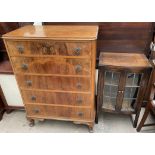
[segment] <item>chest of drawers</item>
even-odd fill
[[[91,130],[93,127],[95,116],[95,73],[96,51],[96,42],[98,27],[96,26],[26,26],[24,27],[3,35],[4,42],[7,49],[21,94],[25,107],[27,116],[31,126],[34,125],[34,119],[49,119],[66,120],[88,125]]]

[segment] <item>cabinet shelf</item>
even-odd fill
[[[128,112],[126,111],[134,112],[136,110],[132,108],[131,103],[130,103],[127,101],[123,101],[121,112]]]
[[[126,114],[130,114],[135,113],[135,111],[128,102],[124,102],[122,107],[121,111],[116,111],[115,107],[112,103],[106,102],[104,102],[102,106],[102,111],[108,112],[121,113]]]
[[[109,98],[114,99],[117,97],[104,95],[105,98]],[[124,99],[126,100],[130,99],[131,100],[136,100],[136,98],[129,98],[125,97]]]
[[[132,85],[126,85],[125,87],[137,88],[141,87],[138,85],[134,85],[136,86]],[[118,87],[118,85],[114,84],[106,83],[103,85],[108,86],[113,86]]]
[[[135,98],[125,98],[125,100],[123,102],[121,111],[116,111],[115,107],[116,105],[116,97],[114,97],[104,96],[104,100],[102,106],[102,110],[108,112],[122,113],[131,114],[135,112],[135,111],[131,106],[131,102],[128,101],[132,99],[135,100]]]

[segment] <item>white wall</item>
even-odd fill
[[[14,75],[10,75],[0,74],[0,84],[5,97],[7,102],[9,106],[23,106],[23,102],[21,97],[17,83]]]

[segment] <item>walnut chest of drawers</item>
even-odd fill
[[[96,51],[96,41],[98,30],[98,26],[26,26],[24,27],[3,35],[3,37],[16,78],[22,97],[25,106],[27,117],[30,122],[30,125],[33,125],[35,119],[49,119],[66,120],[88,125],[91,130],[93,127],[95,116],[95,73]]]

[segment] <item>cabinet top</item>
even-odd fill
[[[97,38],[98,30],[98,26],[76,26],[72,25],[68,26],[67,25],[63,26],[57,25],[51,26],[53,25],[40,26],[36,26],[28,25],[30,26],[25,26],[23,27],[10,32],[3,35],[3,38],[14,39],[46,39],[63,40],[94,40]]]
[[[99,66],[114,66],[116,69],[116,67],[123,68],[150,68],[152,67],[150,63],[149,62],[149,61],[144,54],[136,53],[115,53],[111,52],[105,53],[107,52],[102,52],[100,53],[99,62]]]

